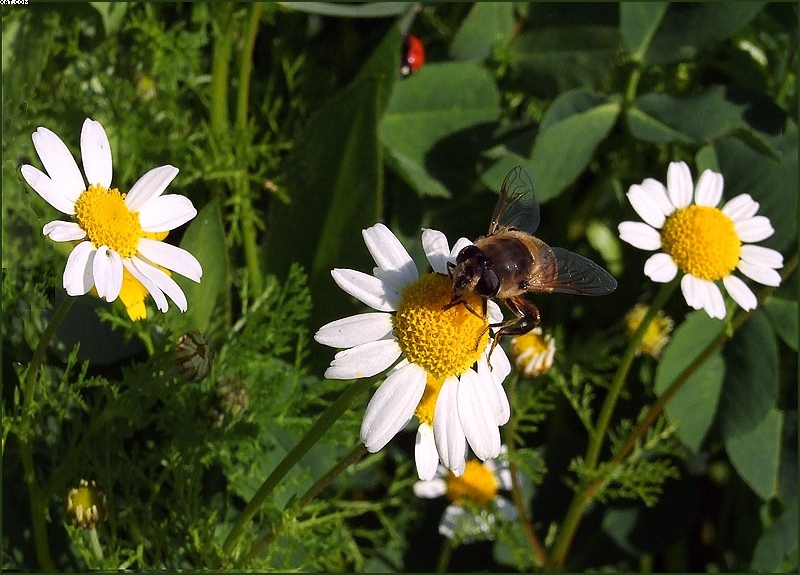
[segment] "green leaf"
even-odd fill
[[[757,542],[754,550],[750,570],[756,572],[772,572],[789,571],[781,569],[781,565],[785,560],[787,556],[794,555],[795,559],[795,572],[798,543],[798,508],[796,503],[789,506],[764,532]]]
[[[758,214],[768,217],[775,230],[774,234],[758,244],[782,251],[797,243],[798,160],[797,127],[793,122],[787,122],[781,136],[778,157],[774,158],[767,156],[735,138],[724,138],[718,141],[714,145],[721,172],[725,179],[725,197],[731,198],[739,194],[748,193],[760,204]]]
[[[90,4],[100,15],[102,19],[106,36],[110,36],[116,33],[120,26],[129,6],[129,2],[90,2]]]
[[[619,33],[615,27],[587,23],[583,24],[573,23],[562,27],[540,28],[522,34],[512,45],[512,64],[515,74],[532,95],[548,98],[552,98],[565,91],[576,88],[600,86],[613,71],[619,49]]]
[[[663,19],[648,48],[645,58],[646,64],[661,64],[693,58],[699,50],[713,45],[729,37],[746,25],[763,7],[764,3],[752,3],[736,2],[734,3],[671,3]]]
[[[736,134],[747,138],[753,146],[777,157],[781,153],[782,139],[786,116],[772,101],[762,95],[746,92],[730,86],[713,86],[703,93],[689,97],[679,97],[658,93],[645,94],[638,98],[627,118],[628,126],[632,134],[639,139],[656,143],[691,142],[703,143],[731,134]]]
[[[741,327],[726,346],[724,354],[726,359],[727,371],[719,406],[716,424],[725,440],[752,432],[776,405],[779,387],[778,372],[778,352],[774,333],[763,313],[756,311]]]
[[[563,95],[554,102],[542,122],[542,126],[534,144],[531,158],[528,166],[536,188],[537,197],[542,203],[556,196],[574,181],[584,170],[590,161],[597,147],[607,137],[615,122],[620,110],[619,102],[606,99],[581,90],[576,90]]]
[[[775,331],[791,349],[798,352],[798,302],[774,297],[770,297],[765,300],[761,309],[769,319]]]
[[[422,195],[449,197],[449,191],[443,182],[448,179],[459,181],[463,178],[464,166],[472,166],[490,138],[494,123],[500,115],[499,94],[492,78],[484,68],[473,62],[457,62],[440,64],[428,64],[412,76],[396,85],[381,124],[381,141],[385,145],[394,167],[405,180]]]
[[[725,371],[725,367],[720,352],[715,352],[692,373],[668,403],[665,410],[668,419],[678,425],[677,435],[693,451],[698,451],[713,421],[716,410]],[[675,330],[671,341],[665,349],[656,371],[655,382],[655,392],[662,396],[677,378],[721,332],[724,324],[711,318],[703,311],[689,313],[685,321]]]
[[[766,500],[776,494],[778,482],[780,443],[783,420],[783,413],[776,409],[771,409],[754,428],[747,432],[727,439],[725,445],[732,464],[742,478],[760,498]]]
[[[355,18],[376,18],[396,16],[405,12],[411,3],[407,2],[374,2],[358,4],[318,2],[282,2],[281,6],[297,11],[324,16]]]
[[[181,287],[186,295],[188,304],[187,312],[181,317],[176,319],[183,332],[194,328],[206,334],[216,307],[218,298],[227,289],[229,272],[228,253],[225,244],[225,235],[221,212],[217,201],[211,201],[199,211],[198,215],[190,223],[182,239],[180,246],[195,256],[202,266],[203,274],[199,284],[177,274],[172,276]]]
[[[342,316],[342,309],[351,309],[350,297],[338,290],[331,280],[330,271],[334,268],[364,269],[368,262],[368,254],[363,244],[361,230],[380,221],[382,198],[382,157],[377,128],[382,103],[396,76],[397,56],[400,49],[400,34],[393,26],[354,81],[324,104],[303,130],[286,162],[290,200],[288,204],[273,204],[263,254],[266,269],[280,277],[285,276],[292,262],[298,262],[307,269],[318,321]]]
[[[54,37],[53,27],[29,10],[22,9],[20,17],[2,17],[2,95],[4,106],[9,102],[18,99],[29,99],[33,97],[47,63]]]
[[[643,60],[649,46],[667,10],[669,2],[621,2],[620,7],[620,28],[625,49],[634,61],[639,62]]]
[[[514,24],[514,5],[510,2],[476,2],[458,30],[450,46],[450,57],[456,60],[484,60],[490,56],[495,42],[508,40]]]

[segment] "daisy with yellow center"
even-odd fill
[[[42,198],[59,211],[72,217],[72,221],[52,221],[44,226],[43,233],[57,242],[84,240],[77,244],[68,258],[63,277],[63,285],[68,294],[74,296],[86,294],[94,287],[99,297],[111,302],[119,298],[125,284],[125,304],[131,317],[142,315],[136,282],[149,292],[162,312],[168,309],[167,294],[183,312],[187,310],[186,296],[178,285],[162,268],[178,273],[196,282],[200,281],[202,269],[196,258],[186,251],[153,238],[155,234],[163,234],[191,220],[198,213],[189,199],[177,194],[161,195],[178,173],[178,168],[167,165],[150,170],[136,182],[127,194],[111,187],[112,173],[111,148],[101,123],[86,118],[81,135],[81,154],[88,188],[78,166],[67,147],[57,135],[46,128],[39,127],[32,137],[34,146],[47,174],[30,165],[23,165],[21,171],[25,180]]]
[[[711,318],[725,319],[726,308],[717,282],[721,281],[730,297],[745,310],[755,309],[757,301],[751,289],[733,273],[736,269],[749,278],[764,285],[777,286],[781,282],[777,270],[783,266],[782,254],[774,250],[750,244],[770,237],[774,232],[768,218],[755,215],[760,205],[747,194],[737,195],[718,209],[723,190],[723,176],[708,169],[702,173],[695,188],[688,166],[683,162],[672,162],[667,171],[667,187],[652,178],[645,179],[641,185],[632,185],[627,195],[631,205],[644,222],[623,222],[619,224],[620,238],[635,247],[646,250],[662,250],[648,258],[643,272],[655,282],[666,283],[675,278],[679,270],[683,272],[681,289],[688,305],[695,309],[704,309]]]
[[[669,341],[669,336],[673,328],[674,323],[672,319],[659,310],[648,326],[636,351],[637,356],[643,352],[655,359],[659,358],[663,349]],[[641,304],[637,304],[625,315],[625,323],[626,333],[629,338],[634,335],[645,316],[648,310],[648,306]]]
[[[361,428],[361,438],[369,452],[378,452],[416,416],[420,423],[417,431],[415,457],[419,478],[433,478],[439,462],[459,476],[465,471],[467,443],[481,459],[496,457],[500,451],[499,427],[508,421],[510,409],[502,382],[510,370],[510,364],[501,347],[494,349],[491,368],[486,357],[491,343],[488,323],[502,321],[502,315],[497,305],[489,301],[489,321],[478,317],[462,305],[446,308],[452,297],[452,284],[447,274],[447,264],[469,241],[463,238],[450,251],[445,235],[435,230],[423,230],[422,243],[433,272],[420,277],[413,260],[394,234],[382,223],[362,231],[364,240],[377,266],[370,275],[355,270],[333,269],[332,276],[339,287],[377,311],[340,319],[321,327],[314,337],[318,343],[344,349],[336,354],[324,376],[334,379],[371,377],[389,369],[388,375],[369,402]],[[481,301],[468,302],[475,309],[480,309]]]
[[[512,338],[510,352],[513,360],[518,370],[528,377],[535,377],[547,373],[552,366],[555,352],[555,340],[551,335],[543,333],[541,327],[537,327],[526,334]]]
[[[500,495],[500,491],[508,491],[512,488],[511,474],[505,454],[507,449],[503,445],[498,459],[488,459],[484,462],[469,460],[462,475],[458,477],[441,466],[437,470],[435,477],[430,480],[423,480],[414,484],[414,493],[421,498],[435,498],[446,496],[452,503],[446,508],[439,525],[439,534],[465,543],[483,539],[491,539],[494,528],[498,520],[513,520],[517,518],[516,508],[508,498]]]

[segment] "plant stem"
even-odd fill
[[[284,457],[266,479],[253,497],[239,516],[234,526],[223,544],[223,553],[231,554],[247,526],[268,498],[272,491],[280,481],[319,440],[324,434],[338,419],[357,397],[372,385],[373,380],[368,378],[357,380],[347,388],[341,394],[318,419],[296,446]]]
[[[100,544],[96,530],[93,526],[89,531],[89,535],[91,547],[96,559],[102,561],[104,557],[102,548]]]
[[[33,401],[38,373],[48,347],[56,330],[74,303],[74,298],[68,295],[59,305],[49,323],[42,334],[27,370],[24,385],[23,408],[23,413],[26,413]]]
[[[591,434],[585,457],[585,464],[588,470],[596,469],[603,444],[615,407],[640,343],[651,322],[678,285],[679,280],[677,278],[671,282],[663,285],[629,342],[602,406],[597,422]],[[590,486],[588,482],[581,485],[572,500],[557,535],[549,561],[548,567],[560,570],[564,568],[566,555],[586,507],[594,495],[589,490]]]
[[[232,3],[225,3],[218,7],[219,21],[223,23],[222,29],[216,31],[212,55],[210,117],[211,130],[218,137],[226,132],[229,126],[228,105],[229,65],[231,56],[233,36],[232,24],[234,11]]]
[[[533,564],[539,568],[547,563],[547,554],[533,527],[531,519],[528,515],[519,480],[519,471],[513,460],[509,456],[509,470],[511,474],[511,495],[529,544],[534,555]],[[514,421],[512,416],[506,427],[506,443],[510,456],[516,448],[514,440]],[[516,371],[509,385],[509,402],[514,397],[519,379],[519,375]]]
[[[248,177],[247,160],[250,155],[247,149],[251,144],[251,137],[247,131],[250,81],[253,65],[253,52],[264,4],[258,2],[251,5],[250,17],[240,59],[236,117],[236,128],[239,144],[237,152],[238,161],[242,163],[241,174],[237,179],[237,188],[236,193],[240,206],[243,247],[253,293],[260,294],[262,287],[262,281],[255,218],[249,191],[250,183]]]
[[[367,451],[363,444],[359,444],[343,459],[314,484],[297,502],[291,505],[293,513],[296,517],[308,503],[318,495],[339,475],[365,455]],[[281,524],[266,535],[255,545],[247,555],[246,562],[248,562],[257,556],[273,542],[280,532]]]
[[[437,563],[436,573],[445,573],[447,570],[449,562],[454,546],[453,541],[449,538],[445,538]]]
[[[37,560],[41,569],[47,571],[55,571],[55,565],[49,547],[49,542],[47,534],[45,507],[38,485],[32,454],[29,445],[25,442],[20,442],[20,452],[24,470],[24,477],[28,490],[32,524]]]

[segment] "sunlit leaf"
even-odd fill
[[[653,38],[660,25],[669,4],[668,2],[624,2],[620,5],[620,25],[624,47],[634,61],[642,61]]]
[[[507,2],[476,2],[462,23],[450,46],[450,54],[453,59],[460,60],[485,60],[490,54],[495,42],[507,40],[513,26],[514,8],[513,3]]]

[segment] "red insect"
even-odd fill
[[[423,44],[419,38],[410,34],[404,37],[402,49],[400,73],[402,77],[406,77],[419,70],[425,64],[425,49]]]

